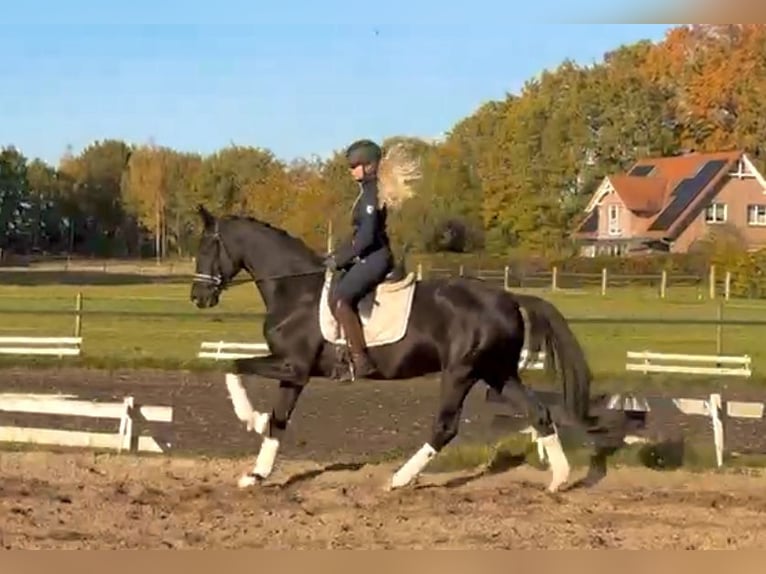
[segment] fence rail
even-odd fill
[[[79,316],[85,317],[92,316],[125,317],[188,318],[215,320],[223,318],[238,319],[264,319],[267,315],[263,312],[221,312],[213,311],[203,314],[198,311],[180,312],[137,310],[85,309],[80,310],[54,309],[34,309],[0,308],[0,315],[24,315]],[[583,317],[566,317],[566,321],[571,324],[606,324],[653,325],[681,325],[744,326],[749,327],[766,326],[766,319],[757,320],[741,319],[692,318],[617,316],[601,316]]]
[[[656,288],[660,298],[665,298],[669,288],[693,286],[705,291],[711,300],[719,296],[728,299],[732,297],[732,273],[725,269],[717,269],[714,264],[704,273],[677,273],[666,271],[659,273],[610,273],[605,267],[598,272],[578,272],[562,270],[555,266],[549,269],[530,272],[514,269],[512,265],[494,268],[474,268],[463,264],[449,267],[434,267],[417,263],[417,273],[420,278],[431,277],[468,276],[487,281],[501,283],[507,288],[549,288],[553,290],[568,290],[599,286],[603,295],[611,288],[642,285]],[[56,260],[40,262],[33,262],[26,266],[0,266],[0,273],[43,272],[123,274],[145,276],[171,276],[178,279],[191,278],[193,271],[193,260],[164,261],[159,263],[149,260],[140,262],[120,261]],[[746,297],[761,296],[766,292],[766,277],[753,277],[748,286],[739,286],[739,291],[748,291],[737,295]]]
[[[33,427],[4,425],[0,426],[0,442],[27,443],[73,447],[99,448],[160,453],[166,452],[171,446],[169,442],[156,436],[141,436],[135,427],[136,422],[173,423],[173,408],[169,406],[137,405],[133,397],[129,396],[118,402],[101,403],[89,400],[78,399],[71,395],[59,395],[4,393],[0,395],[0,415],[19,414],[70,416],[119,420],[117,432],[92,432]]]
[[[625,366],[626,370],[640,372],[644,374],[653,373],[675,373],[750,377],[752,373],[751,367],[752,361],[750,356],[746,355],[739,356],[723,355],[697,355],[674,353],[661,353],[646,351],[639,352],[635,351],[628,351],[626,355],[627,362]],[[690,366],[683,363],[697,363],[699,366]],[[723,364],[734,365],[725,368]],[[639,361],[633,363],[629,360]],[[707,367],[704,363],[708,363]]]
[[[66,356],[77,356],[81,354],[82,337],[38,337],[18,336],[16,337],[0,337],[0,354],[9,355],[16,355],[20,354],[29,355],[48,355],[61,357]]]
[[[748,298],[763,296],[766,292],[766,277],[752,277],[747,284],[733,285],[733,276],[730,271],[717,269],[715,265],[711,265],[705,273],[696,274],[682,273],[674,273],[666,270],[652,274],[610,273],[606,267],[597,272],[581,272],[563,271],[554,265],[550,270],[530,272],[513,270],[511,266],[500,269],[472,269],[462,265],[442,268],[432,267],[425,270],[419,264],[418,275],[422,277],[441,277],[464,276],[491,282],[502,283],[506,289],[517,288],[547,288],[553,291],[567,291],[599,286],[602,295],[606,295],[609,289],[630,286],[642,286],[656,288],[659,298],[664,299],[672,287],[696,287],[701,293],[706,292],[708,298],[713,299],[721,297],[727,300],[736,296]]]

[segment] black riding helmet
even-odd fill
[[[353,168],[359,165],[365,165],[379,162],[382,157],[382,149],[373,141],[366,139],[362,139],[351,144],[346,151],[346,157],[349,167]]]

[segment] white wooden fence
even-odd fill
[[[200,350],[197,354],[198,358],[208,358],[216,360],[227,359],[248,358],[260,356],[265,356],[269,354],[269,349],[267,343],[243,343],[219,341],[217,342],[202,342],[200,346]]]
[[[720,393],[711,393],[707,399],[681,398],[676,398],[637,399],[633,397],[623,397],[619,395],[613,395],[608,404],[610,409],[650,412],[652,408],[649,403],[653,403],[658,406],[671,404],[683,414],[695,416],[706,416],[710,418],[717,463],[718,468],[722,466],[725,451],[724,436],[726,418],[739,418],[762,419],[764,414],[764,402],[734,401],[724,401]]]
[[[202,342],[197,357],[218,360],[227,359],[248,358],[268,355],[270,351],[266,343],[245,343],[219,341],[215,342]],[[525,368],[531,370],[542,370],[545,353],[542,352],[537,354],[536,359],[527,364]],[[528,356],[528,349],[523,349],[521,354],[520,363],[522,367]]]
[[[143,420],[159,423],[172,423],[173,413],[172,407],[139,405],[136,409],[134,397],[125,397],[122,402],[97,402],[79,399],[72,395],[59,395],[4,393],[0,396],[0,419],[3,413],[20,413],[73,416],[113,419],[119,420],[119,426],[116,432],[108,433],[26,427],[0,426],[0,441],[104,449],[131,450],[134,443],[137,451],[161,453],[166,451],[171,445],[168,441],[158,441],[152,436],[136,436],[134,422]]]
[[[82,337],[41,337],[17,336],[15,337],[0,337],[0,354],[14,354],[58,356],[60,358],[64,356],[79,356],[81,352]]]
[[[674,408],[685,415],[709,417],[712,429],[712,435],[718,468],[723,465],[726,449],[724,440],[726,423],[728,418],[763,419],[765,407],[764,402],[725,401],[719,393],[711,393],[707,399],[694,398],[636,397],[630,394],[625,395],[615,394],[610,397],[606,404],[607,409],[648,413],[655,409]],[[509,404],[509,399],[490,389],[486,392],[486,400],[491,403]],[[625,444],[648,443],[648,439],[635,435],[627,435],[624,439]],[[533,442],[539,438],[534,428],[530,426],[522,429],[521,433],[529,434]],[[540,460],[544,462],[544,451],[538,441],[538,453]],[[500,417],[508,416],[500,413]]]
[[[737,376],[750,378],[752,374],[751,367],[751,357],[747,355],[740,356],[712,355],[698,355],[659,353],[647,351],[638,352],[629,350],[626,355],[627,361],[625,366],[626,370],[644,373],[670,373]],[[682,363],[697,363],[698,366],[685,365]],[[699,366],[700,363],[710,363],[710,366]],[[726,367],[721,365],[734,365]]]

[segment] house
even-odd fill
[[[588,203],[583,220],[573,233],[573,238],[580,246],[581,254],[585,256],[608,255],[621,255],[638,252],[657,251],[683,253],[714,229],[733,228],[751,250],[766,247],[766,180],[744,151],[711,153],[691,153],[679,156],[643,159],[634,164],[627,173],[606,176]]]

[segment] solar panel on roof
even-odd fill
[[[673,199],[669,205],[663,210],[654,222],[647,228],[652,231],[660,231],[667,230],[700,193],[712,180],[729,161],[723,160],[713,160],[707,162],[698,172],[693,178],[687,178],[681,181],[676,187],[671,195]]]
[[[639,165],[634,167],[627,175],[633,176],[644,177],[653,171],[654,165],[650,164],[648,165]]]

